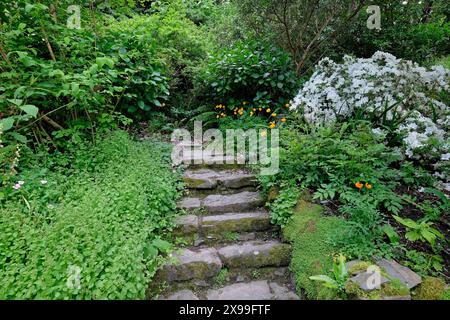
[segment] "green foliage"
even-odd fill
[[[434,275],[443,270],[443,264],[444,260],[441,256],[417,251],[418,250],[406,250],[405,255],[405,265],[409,267],[416,272],[423,276],[430,275]]]
[[[164,14],[138,15],[127,11],[127,17],[113,18],[95,9],[81,6],[81,29],[71,29],[66,26],[67,6],[63,2],[57,8],[52,4],[32,4],[19,0],[16,6],[4,6],[2,11],[7,17],[1,27],[0,56],[0,113],[5,134],[3,140],[9,144],[33,142],[40,144],[50,144],[58,148],[65,148],[67,143],[76,143],[88,137],[94,138],[96,131],[129,125],[131,121],[124,114],[134,119],[148,118],[156,112],[165,112],[171,99],[190,90],[193,81],[192,68],[206,57],[206,36],[175,4],[168,6]],[[102,3],[98,8],[106,11],[115,10],[119,4],[114,1],[108,9]]]
[[[288,186],[283,188],[282,188],[279,194],[273,203],[271,203],[270,208],[272,223],[279,225],[283,228],[289,222],[293,214],[293,210],[299,199],[300,191],[297,187]]]
[[[450,24],[445,22],[445,7],[449,5],[442,1],[410,1],[405,5],[400,1],[393,1],[386,0],[373,2],[381,8],[381,30],[369,30],[366,24],[369,14],[365,10],[361,10],[359,17],[341,34],[340,43],[346,50],[358,56],[367,57],[378,51],[390,52],[397,57],[415,61],[421,63],[448,53],[450,40]],[[431,5],[430,10],[425,7]]]
[[[8,197],[0,203],[0,273],[1,299],[141,299],[145,297],[148,283],[164,260],[163,256],[172,250],[172,245],[167,240],[167,231],[171,228],[176,206],[178,179],[169,166],[169,147],[155,142],[141,143],[134,142],[123,132],[116,132],[100,140],[96,146],[85,144],[82,149],[51,156],[41,155],[32,166],[16,177],[24,182],[18,191],[7,186]],[[80,270],[80,286],[69,286],[72,268]]]
[[[211,97],[213,101],[228,104],[234,100],[247,101],[254,101],[256,105],[262,104],[257,100],[267,99],[272,102],[279,102],[283,103],[283,98],[288,99],[296,88],[296,77],[291,68],[291,62],[289,56],[273,46],[264,45],[256,42],[236,42],[231,48],[223,49],[212,54],[209,60],[206,61],[201,79],[206,90],[211,92]]]
[[[321,299],[331,299],[336,298],[336,292],[323,286],[316,282],[311,280],[309,277],[319,274],[327,274],[333,265],[332,257],[338,250],[329,239],[335,230],[342,230],[345,226],[345,221],[337,217],[326,217],[322,215],[322,207],[301,201],[297,207],[294,216],[283,230],[283,233],[287,240],[291,241],[293,246],[292,259],[290,268],[294,274],[295,279],[298,290],[304,290],[307,298],[312,300]]]
[[[338,198],[345,202],[350,202],[357,197],[370,196],[373,202],[393,212],[397,212],[401,206],[397,197],[392,191],[398,178],[398,172],[390,167],[400,159],[399,155],[391,150],[383,143],[382,139],[376,136],[371,132],[370,127],[360,124],[355,124],[356,128],[352,130],[352,124],[345,124],[341,127],[337,126],[319,129],[309,134],[305,134],[292,130],[283,130],[281,140],[284,147],[281,151],[281,170],[280,177],[284,180],[294,180],[306,188],[317,190],[314,197],[321,200],[329,200]],[[362,183],[363,187],[358,191],[357,184]]]
[[[213,281],[216,286],[222,286],[227,280],[229,276],[229,272],[228,269],[221,269],[218,274],[214,277]]]
[[[437,238],[444,239],[446,238],[436,229],[431,227],[434,223],[425,221],[421,221],[417,222],[411,219],[403,218],[393,215],[394,219],[407,229],[407,231],[405,235],[406,239],[413,242],[418,241],[427,242],[433,247],[435,247]]]
[[[345,285],[349,277],[348,271],[347,271],[345,262],[346,260],[344,256],[341,254],[333,259],[333,268],[332,277],[325,275],[321,275],[313,276],[309,277],[310,280],[317,281],[321,282],[325,287],[335,290],[342,296],[345,297]]]

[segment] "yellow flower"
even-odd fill
[[[271,122],[269,126],[270,129],[274,129],[276,126],[277,125],[273,122]]]
[[[262,108],[259,108],[260,113],[262,110]]]
[[[271,111],[270,107],[269,109],[268,107],[266,110],[267,113],[270,113]]]
[[[281,122],[285,123],[286,122],[286,118],[282,118],[281,121]]]
[[[267,132],[265,129],[263,132],[262,130],[260,134],[261,136],[262,137],[266,137],[267,136]]]
[[[288,107],[291,105],[287,104],[285,106],[286,108],[290,108]]]
[[[257,112],[255,111],[258,109],[254,108],[252,110],[253,112]]]
[[[244,100],[243,105],[247,105],[247,102],[245,101]]]
[[[271,113],[273,114],[270,116],[275,117],[278,115],[276,113]]]

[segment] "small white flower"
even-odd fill
[[[441,157],[442,162],[443,161],[447,161],[450,160],[450,153],[445,153],[447,154],[443,154]]]
[[[18,181],[18,184],[22,186],[25,182],[23,181]]]
[[[45,185],[49,182],[46,180],[42,180],[39,182],[43,185]]]

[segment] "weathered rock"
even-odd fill
[[[201,208],[201,203],[200,199],[196,198],[184,198],[178,203],[178,207],[182,209],[188,210],[192,210]]]
[[[214,216],[205,216],[202,220],[201,227],[203,232],[208,235],[221,235],[226,232],[237,232],[260,231],[266,230],[271,227],[270,220],[270,216],[268,212],[254,212],[252,213],[232,213]]]
[[[239,234],[238,239],[238,241],[251,241],[256,239],[256,233],[254,232],[250,232],[248,233],[243,233]]]
[[[217,290],[208,290],[207,295],[207,300],[272,300],[273,296],[267,281],[256,281],[248,283],[239,283],[233,284]]]
[[[189,235],[195,233],[199,231],[199,220],[197,216],[193,215],[185,215],[187,216],[183,216],[177,217],[177,218],[175,222],[177,227],[176,228],[176,234]]]
[[[216,172],[209,170],[205,169],[201,169],[197,171],[186,171],[183,177],[184,182],[188,188],[195,189],[215,189],[217,186]]]
[[[183,290],[176,292],[167,297],[162,299],[163,300],[199,300],[199,298],[190,290]]]
[[[269,285],[273,293],[273,299],[276,300],[300,300],[300,298],[293,292],[286,287],[280,285],[275,282],[270,282]]]
[[[277,267],[282,266],[286,266],[290,263],[291,245],[281,243],[276,241],[264,242],[253,241],[224,247],[218,250],[219,255],[225,266],[232,268],[235,267],[266,267],[273,266]]]
[[[375,275],[372,273],[365,272],[357,274],[349,280],[357,284],[362,290],[367,291],[375,290],[378,288],[372,288],[368,286],[370,286],[372,281],[371,282],[370,277],[372,277]],[[389,282],[389,280],[383,276],[381,274],[380,277],[380,286],[385,283]]]
[[[213,213],[240,212],[246,211],[252,209],[262,206],[264,204],[264,200],[258,192],[242,192],[237,194],[227,195],[210,195],[204,199],[203,205],[208,212]]]
[[[237,189],[246,187],[255,186],[256,182],[256,177],[252,174],[250,174],[243,170],[230,170],[216,171],[208,169],[200,169],[198,170],[190,170],[186,171],[183,178],[187,186],[192,189],[214,189],[219,185],[224,188],[231,189]]]
[[[166,264],[161,271],[163,279],[169,282],[178,281],[185,281],[193,279],[205,279],[210,278],[216,275],[222,267],[222,263],[215,249],[210,248],[194,250],[184,249],[173,255],[174,262]]]
[[[400,265],[396,261],[392,260],[381,259],[377,261],[377,265],[383,270],[391,277],[398,280],[410,289],[415,287],[420,284],[422,280],[420,276],[408,268]]]
[[[386,296],[381,298],[380,300],[412,300],[411,295],[408,295],[404,296]]]
[[[241,172],[235,172],[226,176],[220,177],[218,178],[219,184],[226,188],[233,189],[237,189],[245,187],[254,186],[256,185],[256,180],[254,175],[252,174],[248,174]]]

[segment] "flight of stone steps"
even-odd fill
[[[187,246],[173,254],[173,259],[158,273],[157,278],[167,284],[167,289],[162,295],[162,299],[179,300],[295,300],[300,298],[294,293],[294,288],[288,268],[291,256],[291,248],[289,244],[280,242],[277,228],[270,223],[270,214],[264,208],[265,201],[257,190],[257,183],[254,175],[244,168],[211,164],[206,166],[194,165],[184,172],[184,180],[190,192],[179,204],[188,214],[178,218],[176,234],[186,239]]]

